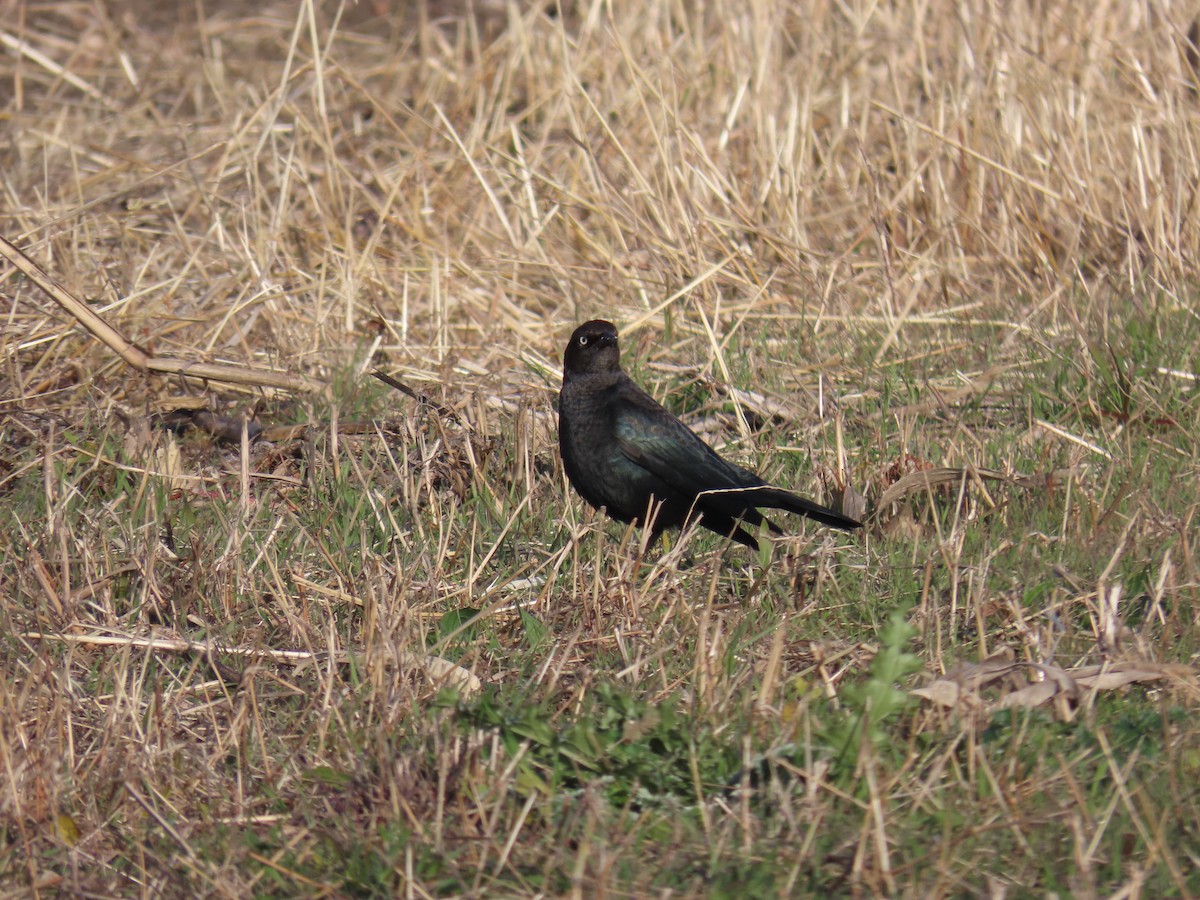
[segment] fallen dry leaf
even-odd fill
[[[930,491],[934,488],[958,484],[965,480],[972,482],[981,482],[986,480],[1004,482],[1023,487],[1041,487],[1058,480],[1063,480],[1071,474],[1070,469],[1056,470],[1047,474],[1026,475],[1005,473],[977,467],[938,467],[921,470],[904,476],[887,488],[880,497],[877,508],[881,514],[886,512],[890,506],[913,494]]]
[[[1060,685],[1050,681],[1032,683],[1001,698],[995,705],[995,709],[1020,708],[1032,708],[1040,705],[1055,697],[1060,692]]]
[[[1037,707],[1054,698],[1076,703],[1084,692],[1113,690],[1137,683],[1148,683],[1176,676],[1180,681],[1195,677],[1196,672],[1188,666],[1168,666],[1144,660],[1105,663],[1066,669],[1050,663],[1027,663],[1014,661],[1008,649],[977,663],[964,663],[910,693],[944,708],[973,712],[981,708],[994,710]],[[993,685],[1000,695],[989,703],[981,695],[981,690]]]

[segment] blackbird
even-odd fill
[[[664,529],[681,526],[697,517],[704,527],[757,550],[757,541],[741,525],[760,526],[764,523],[775,533],[783,532],[759,512],[757,507],[776,508],[803,515],[829,526],[848,530],[861,527],[857,521],[784,490],[769,485],[751,471],[726,461],[621,370],[617,328],[609,322],[595,319],[577,327],[564,352],[563,383],[559,398],[559,447],[566,473],[575,490],[591,505],[619,521],[643,524],[650,513],[652,546]]]

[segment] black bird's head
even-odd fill
[[[592,320],[581,325],[574,331],[564,353],[564,378],[576,375],[604,372],[620,371],[618,336],[616,327],[612,323],[601,320]]]

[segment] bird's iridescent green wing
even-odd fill
[[[695,434],[648,395],[636,388],[625,392],[616,406],[615,428],[618,445],[626,457],[683,493],[694,494],[702,491],[761,486],[763,482],[755,475],[722,459]]]

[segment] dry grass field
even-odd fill
[[[744,0],[530,3],[0,0],[0,312],[0,896],[1152,897],[1200,895],[1200,534],[1200,29],[1195,5],[1151,0],[890,3]],[[787,534],[753,551],[692,529],[647,550],[643,534],[596,515],[568,488],[557,453],[555,411],[563,345],[575,324],[597,316],[618,323],[628,371],[724,454],[805,495],[863,512],[866,528],[847,536],[781,514]]]

